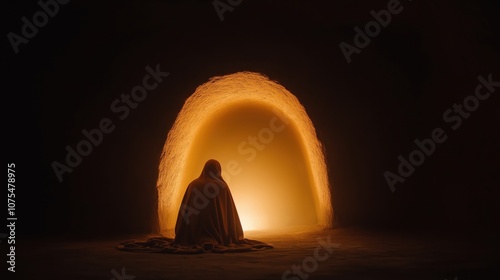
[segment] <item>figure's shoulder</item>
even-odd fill
[[[226,191],[228,188],[227,184],[218,180],[206,178],[198,178],[194,180],[188,185],[189,190],[190,189],[198,189],[203,192],[204,191],[211,193],[215,192]]]
[[[197,178],[195,179],[189,183],[188,188],[199,188],[200,186],[202,187],[206,184],[206,180],[205,180],[202,178]]]

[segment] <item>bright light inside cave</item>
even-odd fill
[[[187,99],[167,137],[159,167],[158,192],[158,207],[159,229],[162,234],[172,237],[181,200],[189,182],[198,177],[205,162],[210,158],[217,159],[222,165],[223,177],[228,184],[234,199],[244,230],[271,230],[318,224],[327,227],[331,225],[333,215],[324,156],[313,125],[297,98],[280,85],[257,73],[242,72],[214,78],[202,85]]]

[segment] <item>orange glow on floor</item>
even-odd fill
[[[215,77],[201,86],[187,99],[167,137],[162,154],[157,185],[158,191],[158,206],[159,230],[163,235],[172,236],[181,200],[188,183],[198,177],[205,162],[212,157],[221,163],[224,177],[232,192],[244,230],[272,230],[317,224],[324,227],[331,227],[333,214],[326,167],[321,145],[316,136],[314,127],[305,110],[296,97],[279,84],[258,73],[241,72],[221,77]]]

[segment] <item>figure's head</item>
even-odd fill
[[[217,179],[222,180],[222,174],[221,176],[222,171],[220,163],[216,160],[215,159],[211,159],[206,162],[202,172],[202,176],[205,177],[210,177],[214,179]]]

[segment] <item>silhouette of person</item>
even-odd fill
[[[142,252],[189,253],[215,252],[219,253],[251,251],[274,248],[270,245],[259,241],[244,238],[244,234],[234,201],[228,186],[222,177],[220,163],[216,160],[210,159],[205,164],[200,176],[189,184],[184,195],[179,211],[175,229],[175,239],[160,237],[151,238],[145,241],[129,241],[121,243],[117,248],[122,250]]]

